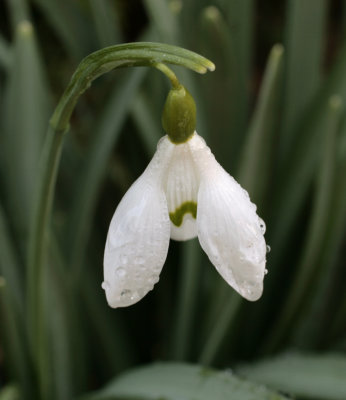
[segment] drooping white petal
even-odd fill
[[[124,307],[135,303],[145,296],[159,279],[159,275],[167,255],[170,235],[170,225],[166,199],[162,185],[162,178],[174,146],[165,138],[159,142],[157,152],[145,171],[129,189],[119,204],[111,221],[107,238],[104,256],[104,281],[102,285],[106,293],[107,301],[112,308]]]
[[[262,220],[256,215],[256,207],[250,200],[247,192],[219,165],[202,139],[197,136],[189,143],[200,173],[200,185],[198,195],[197,224],[200,244],[218,271],[227,282],[246,299],[253,301],[257,300],[261,295],[263,290],[263,279],[265,274],[266,248],[264,237],[265,226]]]
[[[196,213],[197,205],[198,176],[188,143],[175,145],[165,180],[165,191],[167,198],[168,208],[171,219],[171,239],[182,241],[191,239],[197,236]]]

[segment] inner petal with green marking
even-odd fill
[[[182,225],[185,214],[186,214],[190,213],[194,219],[196,219],[197,211],[197,203],[192,201],[186,201],[178,208],[173,212],[169,212],[170,219],[175,226],[179,227]]]
[[[171,160],[164,183],[164,190],[166,195],[169,215],[171,222],[171,239],[182,241],[191,239],[197,236],[197,225],[196,221],[197,211],[197,204],[199,180],[199,175],[190,151],[189,140],[186,143],[175,145]]]

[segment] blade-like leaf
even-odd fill
[[[179,42],[178,37],[178,28],[176,20],[173,15],[166,0],[145,0],[144,3],[152,23],[160,38],[169,43],[175,44]]]
[[[121,376],[101,391],[85,399],[85,400],[122,399],[132,399],[155,400],[159,399],[172,400],[224,400],[228,399],[237,400],[284,400],[285,397],[268,390],[264,386],[251,383],[233,376],[232,373],[226,371],[222,372],[204,368],[197,365],[193,365],[174,363],[163,363],[137,369]]]
[[[236,160],[238,156],[237,151],[243,142],[244,137],[244,133],[249,115],[250,103],[250,84],[253,53],[255,17],[255,6],[256,2],[253,0],[218,0],[224,13],[230,30],[231,47],[227,47],[227,54],[233,53],[233,66],[232,64],[233,75],[231,79],[233,80],[230,96],[237,100],[233,102],[226,98],[226,103],[230,105],[229,112],[234,114],[233,125],[229,127],[227,139],[225,138],[230,145],[229,151],[231,151],[231,145],[234,149],[230,156]]]
[[[4,277],[9,288],[11,307],[12,311],[17,313],[23,316],[24,308],[23,281],[17,257],[16,256],[16,249],[10,235],[7,219],[3,208],[0,204],[0,274]]]
[[[306,120],[299,129],[299,141],[297,141],[294,152],[291,155],[291,159],[277,177],[277,181],[273,183],[270,215],[271,219],[271,225],[268,225],[268,233],[267,237],[272,248],[271,257],[271,263],[277,267],[268,275],[267,284],[267,291],[277,285],[278,275],[286,265],[281,262],[281,255],[289,241],[294,226],[313,179],[318,161],[318,157],[321,140],[325,131],[326,117],[326,103],[329,97],[335,94],[340,95],[344,103],[346,96],[346,81],[344,72],[346,64],[346,47],[340,51],[339,57],[332,71],[327,80],[323,90],[316,99],[314,106],[306,116]],[[262,306],[266,306],[265,301]]]
[[[319,400],[344,400],[346,397],[346,356],[339,354],[326,354],[322,355],[302,354],[288,354],[259,362],[255,364],[241,366],[235,370],[248,379],[261,383],[293,395],[308,399]]]
[[[25,394],[22,399],[36,398],[36,389],[32,363],[31,365],[25,334],[25,320],[21,317],[13,306],[13,301],[11,301],[11,288],[3,277],[0,275],[0,313],[2,346],[4,355],[4,360],[6,360],[6,367],[16,380]]]
[[[0,390],[0,400],[19,400],[21,396],[20,397],[20,392],[17,386],[9,384]]]
[[[41,10],[46,19],[50,24],[65,47],[73,59],[78,60],[85,56],[89,52],[97,48],[96,42],[93,30],[90,29],[91,25],[81,9],[81,2],[65,0],[33,0]]]
[[[14,32],[16,29],[18,24],[24,21],[29,19],[29,11],[28,2],[25,0],[7,0],[7,5],[9,12],[9,13],[12,29]]]
[[[142,139],[145,146],[147,150],[150,155],[154,154],[158,141],[163,134],[161,127],[160,122],[154,118],[153,111],[149,104],[150,104],[150,99],[146,97],[143,93],[139,92],[136,96],[133,102],[131,109],[131,113],[135,123],[137,126]]]
[[[0,37],[0,67],[6,69],[7,69],[10,67],[12,59],[12,50],[9,45],[6,41],[1,35]]]
[[[4,113],[2,145],[6,151],[4,150],[3,168],[6,175],[5,185],[6,193],[5,208],[12,213],[12,220],[23,242],[27,233],[30,216],[33,189],[37,176],[38,161],[50,111],[49,106],[49,96],[41,61],[37,46],[33,27],[27,20],[18,24],[13,48],[12,67],[9,71],[9,79],[4,101]]]
[[[268,184],[271,176],[273,153],[275,141],[274,136],[278,120],[278,107],[280,103],[282,80],[283,47],[280,45],[275,45],[270,54],[265,72],[256,107],[247,138],[244,149],[244,153],[241,162],[239,178],[240,182],[249,193],[256,205],[261,204]],[[260,174],[256,173],[261,170]]]
[[[185,267],[180,270],[181,277],[180,275],[177,310],[176,313],[177,317],[174,325],[173,336],[174,340],[173,345],[173,355],[176,360],[185,360],[191,353],[191,336],[196,308],[198,300],[198,292],[200,280],[199,281],[201,266],[201,254],[199,246],[196,240],[187,243],[184,247],[182,264]]]
[[[282,156],[287,157],[289,151],[294,143],[294,135],[298,133],[294,128],[316,93],[320,84],[322,68],[322,55],[323,57],[326,23],[326,0],[316,0],[312,8],[310,0],[289,0],[287,3],[287,21],[285,46],[287,53],[287,58],[285,74],[285,90],[282,125],[283,129],[283,134],[281,143],[282,147]]]
[[[92,12],[92,16],[95,23],[95,27],[99,42],[101,47],[112,45],[120,42],[120,37],[121,37],[118,26],[119,22],[116,17],[113,3],[106,0],[89,0]]]
[[[325,240],[325,233],[328,227],[332,203],[331,195],[335,179],[336,165],[335,166],[337,135],[339,131],[342,112],[342,102],[340,96],[332,96],[330,99],[326,108],[326,123],[324,129],[324,136],[321,142],[320,158],[320,166],[317,172],[317,179],[314,203],[303,252],[298,264],[297,272],[290,293],[286,297],[284,307],[280,312],[280,316],[274,328],[270,334],[268,340],[269,347],[274,348],[278,345],[281,340],[288,335],[293,327],[293,323],[300,314],[304,308],[304,299],[308,300],[311,295],[311,289],[316,283],[316,279],[320,270],[319,260]]]
[[[219,161],[227,168],[234,168],[239,157],[239,147],[243,142],[249,111],[250,67],[252,50],[253,0],[231,1],[220,1],[220,9],[213,5],[205,8],[202,13],[200,27],[202,48],[218,64],[218,73],[210,79],[206,79],[207,86],[205,96],[210,99],[208,103],[209,114],[207,119],[209,128],[213,133],[210,137],[210,143]],[[213,99],[219,97],[218,102]]]

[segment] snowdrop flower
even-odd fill
[[[169,92],[163,115],[163,127],[168,134],[159,141],[156,153],[144,172],[129,189],[118,206],[110,224],[104,255],[104,288],[109,305],[114,308],[132,305],[144,297],[159,280],[159,276],[166,258],[170,239],[183,241],[198,237],[201,246],[219,273],[240,295],[251,301],[257,300],[262,294],[266,259],[266,246],[264,238],[265,224],[256,214],[256,207],[250,200],[248,194],[218,163],[203,139],[195,131],[195,105],[193,99],[182,85]]]

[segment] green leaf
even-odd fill
[[[180,271],[179,287],[178,292],[178,302],[176,312],[176,320],[174,324],[173,335],[173,357],[177,360],[186,360],[187,357],[191,355],[191,345],[192,331],[194,323],[194,318],[198,303],[198,291],[200,288],[201,256],[201,250],[197,240],[190,241],[186,243],[183,249],[182,262],[183,267]]]
[[[273,165],[274,136],[276,131],[278,119],[278,108],[280,101],[282,85],[283,49],[282,45],[275,45],[270,53],[255,110],[250,126],[244,149],[243,155],[240,168],[239,181],[249,193],[255,204],[261,204],[264,198],[269,182]],[[261,171],[260,175],[257,171]]]
[[[2,145],[4,153],[3,168],[6,176],[5,185],[6,200],[4,206],[12,214],[12,221],[22,241],[26,240],[32,204],[33,187],[37,177],[38,162],[49,116],[50,108],[49,96],[41,61],[36,42],[33,26],[27,20],[18,24],[12,54],[12,66],[9,71],[7,90],[5,94],[4,104]]]
[[[20,400],[21,396],[20,395],[20,391],[19,391],[17,386],[10,384],[8,384],[8,385],[1,389],[0,392],[0,400]]]
[[[9,45],[6,41],[1,35],[0,37],[0,66],[5,69],[7,69],[10,67],[12,60],[12,50]]]
[[[85,398],[85,400],[137,399],[150,400],[212,400],[224,400],[228,399],[237,400],[283,400],[287,398],[268,390],[264,386],[251,383],[233,376],[231,372],[225,371],[221,372],[196,365],[183,364],[177,363],[159,363],[153,365],[137,369],[124,374],[109,384],[106,388],[95,394]]]
[[[131,113],[148,153],[151,156],[155,152],[158,141],[162,135],[162,131],[161,122],[154,118],[154,111],[149,98],[142,92],[138,92],[131,106]]]
[[[343,288],[335,283],[339,280],[340,260],[340,252],[342,248],[346,226],[346,124],[343,114],[341,127],[336,138],[331,133],[325,138],[324,147],[324,153],[320,169],[324,176],[320,173],[319,185],[320,189],[320,205],[323,201],[328,202],[327,219],[322,227],[316,227],[317,232],[310,233],[315,237],[323,231],[323,238],[320,245],[310,249],[310,261],[314,250],[317,254],[314,264],[313,280],[310,277],[309,290],[305,295],[304,305],[298,327],[295,330],[294,340],[293,344],[305,348],[312,348],[328,341],[333,341],[339,334],[343,335],[345,317],[341,317],[338,333],[337,324],[340,301],[345,293],[342,289],[337,291],[334,287]],[[325,214],[322,207],[314,213],[321,212],[320,222]],[[338,97],[333,99],[338,102]],[[337,305],[336,311],[334,305]]]
[[[330,225],[328,230],[324,256],[321,262],[327,265],[338,265],[337,262],[340,257],[340,250],[344,241],[346,221],[346,182],[345,178],[346,174],[346,124],[344,120],[341,138],[340,138],[336,180],[332,196],[333,202],[330,215]],[[329,328],[329,335],[333,338],[339,335],[344,335],[344,329],[346,317],[346,293],[341,293],[341,302],[338,298],[338,307],[335,314],[330,315],[328,312],[328,316],[332,316],[333,320],[332,324]],[[326,328],[321,326],[320,330],[324,332]]]
[[[233,79],[236,80],[232,93],[232,97],[236,98],[238,104],[234,104],[234,107],[239,114],[234,126],[230,127],[230,133],[232,131],[236,138],[234,145],[236,149],[233,155],[235,158],[237,155],[237,147],[242,143],[243,135],[249,115],[250,101],[250,92],[249,81],[251,77],[252,60],[254,51],[254,46],[255,6],[255,0],[219,0],[222,7],[225,11],[227,21],[230,29],[233,48],[228,47],[227,52],[234,51],[235,62]]]
[[[303,124],[299,127],[294,150],[291,154],[291,158],[277,175],[277,182],[273,181],[270,215],[271,223],[268,227],[267,237],[272,249],[270,256],[271,264],[276,267],[267,277],[267,292],[275,286],[279,275],[285,265],[281,261],[282,254],[289,241],[293,228],[313,180],[317,164],[321,140],[325,131],[326,121],[326,104],[330,96],[335,94],[341,96],[343,103],[346,99],[346,77],[344,72],[346,67],[346,46],[340,51],[338,59],[326,81],[323,90],[315,99],[315,103],[307,115]],[[267,306],[264,301],[262,306]]]
[[[12,311],[17,313],[22,316],[24,312],[23,279],[16,254],[15,246],[10,234],[8,223],[5,213],[1,204],[0,205],[0,273],[5,279],[6,283],[10,288],[10,302]]]
[[[76,384],[76,377],[79,373],[81,369],[79,365],[82,361],[84,356],[80,354],[78,358],[73,358],[74,352],[81,353],[81,344],[84,341],[76,335],[77,329],[77,318],[76,301],[72,297],[73,291],[69,280],[66,280],[64,261],[55,238],[51,237],[48,261],[49,266],[45,278],[43,292],[44,290],[45,316],[44,321],[45,325],[40,333],[41,337],[39,350],[40,354],[39,367],[40,391],[44,393],[43,398],[49,398],[53,400],[60,400],[71,399],[74,392],[74,388]]]
[[[7,6],[9,11],[12,29],[14,31],[17,29],[17,25],[24,21],[27,21],[29,17],[29,9],[28,2],[25,0],[7,0]]]
[[[0,309],[1,331],[2,346],[4,355],[4,360],[6,360],[6,370],[11,373],[27,396],[26,398],[36,398],[35,383],[34,378],[33,367],[28,352],[27,341],[25,335],[25,319],[19,315],[18,310],[15,309],[12,299],[12,289],[6,280],[0,276]]]
[[[283,129],[281,154],[286,157],[294,144],[296,132],[295,127],[311,102],[319,87],[321,79],[325,35],[327,11],[327,0],[316,0],[312,8],[310,0],[289,0],[287,3],[287,14],[286,39],[284,44],[287,54],[285,74],[285,93],[283,111],[282,125]]]
[[[114,44],[120,42],[120,33],[118,30],[119,20],[118,22],[114,7],[114,3],[110,2],[107,0],[89,0],[90,5],[95,25],[96,33],[101,47],[109,46]]]
[[[218,311],[217,317],[211,331],[208,336],[201,353],[199,360],[199,362],[205,365],[210,365],[221,349],[231,325],[231,323],[235,318],[239,310],[243,300],[241,296],[234,291],[230,292],[230,288],[225,286],[223,282],[221,287],[225,300],[222,305],[222,306]]]
[[[240,366],[235,371],[248,379],[264,384],[290,394],[308,399],[319,400],[344,400],[346,397],[346,356],[332,353],[320,355],[308,354],[294,354],[282,355],[253,364]]]
[[[320,145],[320,166],[317,171],[315,197],[311,216],[305,241],[304,249],[301,258],[298,263],[296,276],[292,284],[291,291],[285,299],[285,303],[280,313],[278,321],[269,336],[268,341],[269,348],[275,348],[280,342],[285,337],[289,334],[294,325],[294,322],[304,309],[304,304],[308,301],[321,268],[319,264],[319,260],[325,240],[325,233],[329,225],[332,202],[332,195],[336,172],[337,136],[340,128],[340,124],[343,108],[340,96],[331,96],[326,109],[326,123],[324,127],[324,135],[323,140]]]
[[[169,8],[167,0],[144,0],[145,6],[152,24],[157,32],[159,37],[163,39],[165,42],[172,43],[179,43],[178,36],[178,32],[179,32],[176,20],[174,16]]]
[[[202,13],[201,33],[202,37],[201,41],[205,52],[213,58],[218,66],[218,73],[206,81],[208,85],[205,97],[220,98],[220,101],[210,101],[208,119],[208,125],[214,134],[210,136],[210,143],[219,161],[227,168],[234,168],[239,157],[239,148],[243,141],[249,112],[249,81],[251,77],[252,39],[254,9],[252,0],[233,1],[220,1],[220,9],[213,5],[205,8]]]
[[[45,18],[54,30],[73,59],[78,60],[97,47],[97,41],[95,40],[94,31],[89,28],[93,26],[88,19],[82,14],[85,14],[81,8],[81,2],[66,0],[33,0],[40,9]]]

